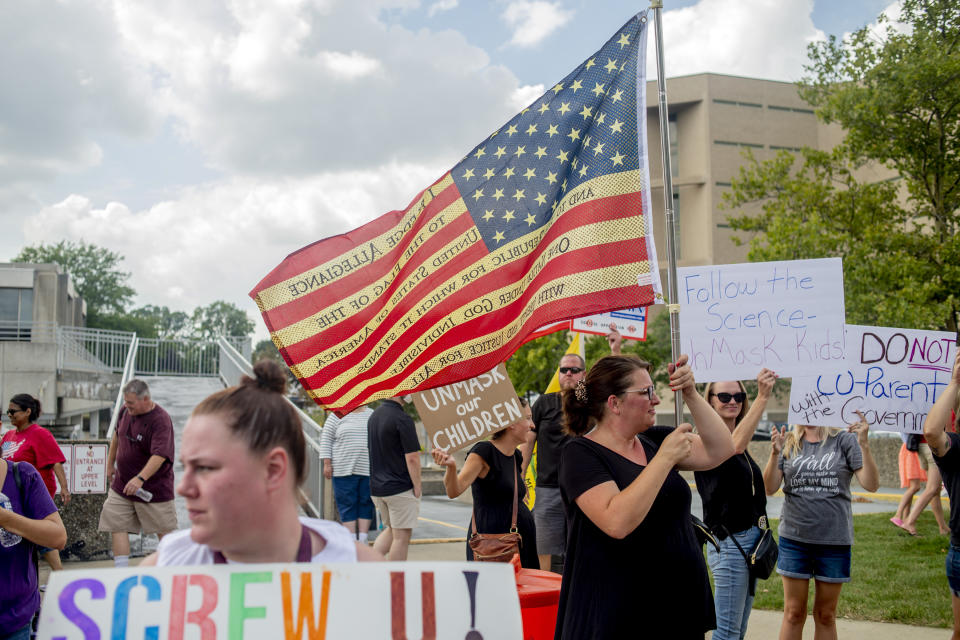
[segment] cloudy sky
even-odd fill
[[[17,0],[0,4],[0,261],[10,260],[24,245],[82,239],[122,253],[140,304],[158,304],[185,311],[221,298],[242,306],[257,322],[259,339],[267,334],[247,291],[289,253],[315,240],[351,229],[387,211],[400,208],[489,133],[585,59],[646,3],[614,0],[224,0],[133,3],[122,0]],[[712,72],[790,81],[801,78],[807,43],[872,23],[892,0],[667,0],[664,21],[667,76]]]

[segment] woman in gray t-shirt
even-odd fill
[[[873,493],[879,486],[878,468],[870,452],[867,423],[859,413],[861,420],[846,430],[798,425],[791,431],[773,429],[771,437],[771,454],[763,473],[766,493],[772,496],[782,485],[785,498],[779,527],[780,547],[777,570],[784,583],[784,613],[780,637],[800,638],[806,618],[809,580],[815,579],[815,601],[813,614],[817,637],[836,637],[835,615],[842,584],[850,580],[850,550],[853,540],[853,527],[850,484],[854,475],[864,489]]]

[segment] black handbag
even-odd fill
[[[746,561],[750,575],[758,579],[764,580],[770,577],[777,562],[779,551],[778,546],[772,531],[768,526],[766,514],[759,519],[758,525],[762,531],[762,535],[748,554],[732,534],[728,534]],[[754,595],[755,584],[751,581],[749,590],[751,596]]]
[[[708,542],[713,545],[718,553],[720,550],[719,541],[709,526],[692,513],[690,517],[699,546],[702,547]]]

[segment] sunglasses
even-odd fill
[[[718,398],[721,403],[728,403],[732,400],[741,405],[746,400],[746,393],[744,392],[729,393],[725,392],[709,394]]]
[[[560,367],[559,372],[563,374],[578,374],[584,371],[584,369],[579,367]]]
[[[21,412],[25,410],[21,409],[17,410],[9,409],[6,411],[7,415],[12,417],[16,414]]]
[[[647,387],[638,389],[629,389],[624,391],[624,393],[633,393],[646,394],[649,401],[652,401],[656,395],[654,386],[652,385]]]

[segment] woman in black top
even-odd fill
[[[694,436],[690,423],[675,428],[654,426],[658,401],[649,372],[649,364],[631,356],[607,356],[593,366],[582,384],[564,393],[566,427],[575,437],[566,445],[560,460],[559,481],[568,520],[568,540],[555,637],[561,639],[669,638],[702,640],[705,632],[714,627],[714,610],[706,567],[690,519],[691,491],[677,469],[710,469],[733,454],[732,437],[716,413],[697,392],[685,354],[669,368],[671,389],[681,391],[700,433]]]
[[[704,396],[733,435],[735,455],[714,469],[695,472],[696,485],[703,502],[704,520],[721,541],[719,551],[707,544],[707,558],[714,579],[717,628],[712,637],[716,640],[735,640],[744,638],[753,601],[755,578],[751,578],[744,558],[736,544],[749,553],[761,535],[759,519],[765,515],[766,500],[761,469],[746,450],[765,408],[776,378],[774,372],[764,368],[757,376],[758,394],[751,407],[741,381],[712,382],[705,387]]]
[[[520,399],[526,418],[495,433],[490,440],[476,443],[468,454],[462,470],[457,473],[455,460],[451,454],[439,448],[433,449],[432,454],[436,463],[445,467],[444,484],[448,497],[455,498],[462,494],[469,486],[472,491],[474,513],[477,533],[505,533],[510,531],[514,491],[517,490],[517,526],[521,537],[520,554],[521,564],[524,568],[539,569],[534,520],[523,500],[527,489],[521,474],[521,453],[517,448],[524,443],[532,428],[531,411],[525,400]],[[466,556],[468,561],[474,560],[468,537]]]

